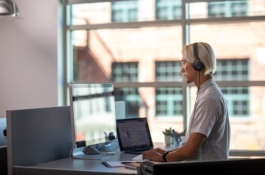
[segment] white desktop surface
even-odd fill
[[[115,155],[110,155],[108,158],[100,160],[93,160],[79,159],[67,158],[50,162],[46,163],[39,164],[31,167],[38,168],[42,168],[59,169],[79,171],[91,171],[110,172],[131,174],[135,171],[136,173],[136,170],[125,169],[124,167],[109,168],[102,164],[101,162],[114,161],[123,161],[130,160],[137,155],[135,155],[123,153],[118,153]]]
[[[20,174],[21,170],[29,169],[34,170],[37,172],[36,170],[56,170],[70,172],[74,172],[77,174],[87,172],[87,174],[120,174],[118,175],[125,174],[125,175],[132,174],[137,174],[137,170],[129,169],[122,167],[109,168],[102,164],[102,162],[115,161],[128,161],[137,156],[137,154],[132,154],[122,153],[117,150],[115,155],[105,155],[107,156],[105,159],[97,160],[80,159],[72,158],[67,158],[49,162],[26,167],[20,166],[13,166],[13,171],[15,175],[17,171],[17,174]],[[159,147],[162,148],[168,149],[172,149],[175,147],[171,146],[168,146],[163,143],[154,143],[155,148]],[[55,172],[51,172],[52,175]]]

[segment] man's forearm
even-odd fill
[[[177,148],[171,151],[167,154],[166,159],[168,162],[173,161],[181,161],[186,160],[191,157],[190,151],[188,150],[189,149],[184,147],[186,146],[182,146],[182,147]]]

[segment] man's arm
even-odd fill
[[[180,161],[185,160],[189,158],[194,156],[198,151],[200,147],[206,138],[206,136],[202,134],[198,133],[191,133],[186,143],[181,147],[173,151],[170,151],[166,156],[166,158],[167,162],[174,161]],[[146,151],[143,154],[143,158],[151,160],[151,161],[164,162],[164,161],[162,157],[163,153],[159,151],[159,152],[154,149],[150,149],[152,150]]]
[[[181,147],[174,151],[170,152],[167,154],[166,159],[168,161],[180,161],[185,160],[194,156],[198,151],[201,145],[202,145],[206,138],[206,136],[200,133],[191,133],[186,143]]]

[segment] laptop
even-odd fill
[[[6,146],[7,145],[7,141],[5,136],[4,135],[4,131],[6,128],[6,118],[0,118],[0,148],[2,146]]]
[[[124,119],[118,119],[116,120],[117,134],[120,150],[122,152],[133,154],[141,154],[145,151],[153,148],[153,144],[148,124],[147,119],[148,118],[128,118]]]

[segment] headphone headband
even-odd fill
[[[198,56],[198,44],[196,41],[193,45],[194,58],[195,58],[193,65],[193,67],[196,71],[200,71],[204,69],[204,65],[200,60]]]
[[[196,41],[193,45],[193,49],[195,60],[196,61],[198,61],[199,60],[198,55],[198,44]]]

